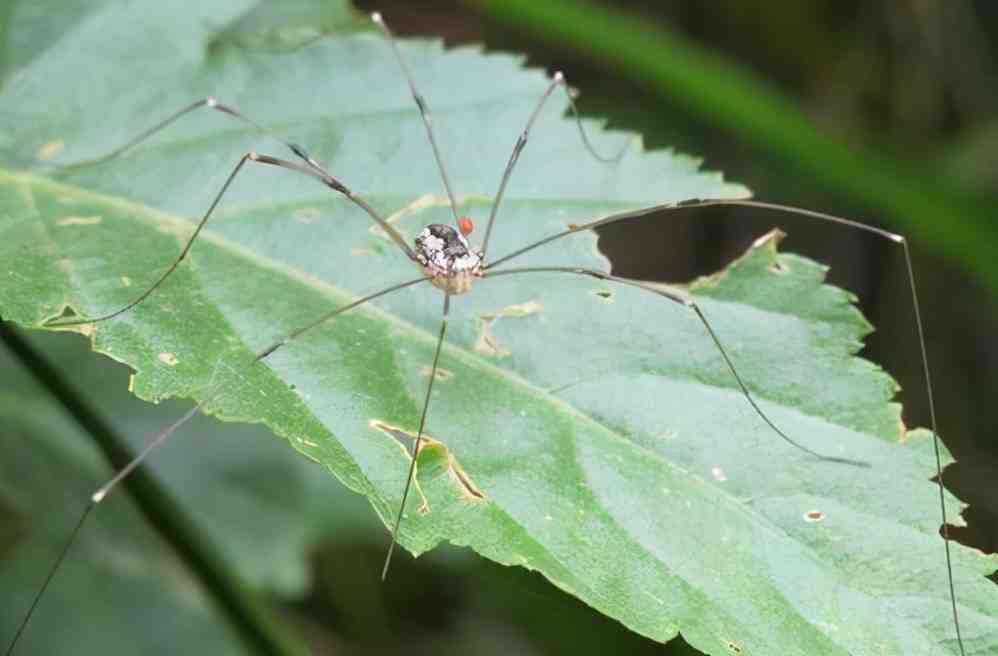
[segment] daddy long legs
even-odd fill
[[[307,176],[351,201],[385,233],[403,257],[412,263],[414,276],[335,309],[266,346],[255,355],[254,362],[263,362],[310,330],[358,306],[407,287],[432,285],[442,293],[441,317],[411,452],[410,465],[398,510],[392,522],[392,534],[383,572],[387,574],[395,541],[412,487],[418,453],[423,445],[425,421],[432,413],[431,399],[448,328],[450,307],[489,279],[536,274],[594,279],[615,286],[632,288],[686,310],[698,323],[730,376],[730,384],[772,436],[804,456],[832,466],[863,467],[866,463],[847,454],[833,454],[810,446],[800,437],[787,434],[760,406],[751,392],[752,380],[745,380],[705,311],[693,297],[681,291],[620,278],[607,271],[580,266],[515,266],[515,260],[538,248],[602,225],[639,220],[656,212],[667,212],[679,205],[744,205],[790,211],[874,233],[900,245],[907,267],[914,302],[915,287],[906,241],[897,235],[848,220],[808,211],[740,200],[709,200],[662,204],[619,212],[588,222],[582,222],[489,260],[492,232],[501,229],[501,203],[520,156],[545,103],[559,87],[565,90],[564,77],[556,75],[529,117],[500,178],[483,230],[475,228],[470,219],[458,216],[459,203],[446,172],[426,101],[421,97],[403,56],[384,24],[378,18],[419,110],[454,220],[454,225],[430,224],[411,243],[380,212],[315,160],[304,147],[292,142],[277,140],[291,154],[281,157],[249,151],[239,160],[172,265],[130,302],[98,316],[68,320],[56,320],[53,325],[92,325],[117,318],[147,302],[154,302],[155,295],[181,265],[229,189],[242,171],[255,163]],[[213,109],[266,131],[237,109],[210,97],[191,104],[104,157],[78,165],[95,165],[123,155],[146,139],[197,109]],[[183,420],[155,438],[132,466],[125,468],[93,495],[93,503],[98,504],[145,455],[172,435]],[[614,157],[602,157],[589,143],[581,122],[576,118],[582,140],[590,154],[612,166]],[[923,341],[921,353],[927,386],[929,380]],[[476,233],[483,234],[481,244],[473,246],[469,240]],[[914,306],[919,332],[921,326],[917,301]],[[956,618],[956,601],[951,589],[954,622]],[[202,404],[209,403],[216,395],[210,392]],[[930,399],[934,435],[935,413]]]

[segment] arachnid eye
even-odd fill
[[[471,234],[474,229],[474,223],[470,218],[466,217],[462,217],[458,219],[458,227],[462,235],[466,237]]]

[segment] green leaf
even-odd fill
[[[870,470],[819,462],[786,445],[753,414],[702,326],[688,310],[647,292],[562,274],[511,276],[478,282],[470,294],[456,298],[426,431],[433,440],[420,456],[419,486],[402,527],[401,543],[418,554],[443,541],[469,546],[494,561],[536,569],[558,586],[645,636],[664,641],[678,635],[707,653],[935,653],[953,650],[947,591],[927,435],[903,431],[890,377],[854,355],[869,328],[844,292],[824,286],[821,266],[777,251],[771,235],[726,272],[691,288],[765,411],[791,435],[817,451],[871,462]],[[30,327],[65,310],[92,317],[124,305],[167,268],[241,155],[251,149],[286,156],[265,138],[205,109],[118,160],[69,171],[50,165],[102,155],[184,104],[211,93],[301,145],[407,234],[451,218],[418,114],[387,44],[376,33],[345,31],[281,55],[254,48],[245,31],[261,5],[228,1],[174,15],[160,5],[108,2],[49,32],[58,35],[3,80],[0,105],[6,124],[19,126],[0,141],[0,276],[0,315]],[[181,397],[208,400],[209,412],[228,419],[262,423],[368,500],[386,522],[397,508],[408,464],[404,436],[416,430],[442,304],[440,294],[427,284],[400,291],[314,330],[252,367],[252,353],[327,311],[366,293],[419,274],[352,204],[306,177],[247,164],[184,265],[148,301],[117,319],[88,328],[95,349],[133,367],[132,391],[147,400]],[[669,152],[644,153],[636,140],[620,164],[606,166],[589,158],[558,97],[541,116],[508,190],[490,250],[495,256],[584,220],[616,210],[695,197],[740,197],[746,189],[699,170],[697,160]],[[505,160],[548,81],[513,58],[467,48],[445,51],[435,42],[404,42],[403,51],[429,104],[462,211],[484,223]],[[955,545],[959,597],[971,653],[997,653],[993,560]],[[607,267],[594,235],[578,233],[515,260],[515,264]],[[631,137],[588,127],[599,149],[611,152]]]

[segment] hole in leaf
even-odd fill
[[[420,447],[417,456],[421,464],[424,460],[422,454],[426,451],[442,464],[441,471],[446,473],[454,482],[465,499],[469,501],[484,500],[485,496],[464,470],[453,455],[442,442],[424,434],[420,442]],[[368,424],[373,428],[394,438],[399,444],[408,459],[416,439],[416,434],[373,418]],[[423,505],[428,511],[428,504],[424,496]],[[422,497],[423,493],[417,485],[418,492]]]

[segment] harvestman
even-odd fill
[[[304,147],[284,140],[235,109],[209,97],[190,104],[104,156],[72,164],[65,168],[88,166],[116,158],[184,116],[200,108],[210,108],[244,122],[285,146],[298,161],[249,152],[240,158],[173,263],[149,287],[123,307],[99,317],[49,322],[50,326],[90,324],[109,320],[130,310],[150,297],[181,264],[230,186],[247,163],[265,164],[310,176],[354,203],[374,221],[421,272],[420,276],[367,295],[326,314],[277,341],[255,355],[251,363],[255,365],[305,333],[343,313],[388,294],[426,282],[443,291],[441,321],[415,439],[410,449],[410,464],[381,577],[387,576],[415,470],[448,321],[451,298],[468,292],[478,278],[546,272],[590,277],[644,290],[692,310],[717,349],[735,383],[758,417],[784,441],[814,458],[840,464],[866,467],[865,462],[823,455],[802,445],[783,432],[759,407],[704,313],[691,297],[679,291],[651,285],[595,269],[559,266],[538,266],[496,269],[533,249],[580,231],[681,208],[715,206],[742,206],[788,212],[866,231],[902,245],[920,348],[934,443],[951,610],[960,654],[965,653],[960,630],[951,563],[938,432],[924,336],[909,248],[904,236],[844,218],[798,208],[750,200],[690,200],[617,213],[568,228],[488,262],[488,247],[498,210],[517,161],[527,142],[533,125],[556,88],[564,89],[583,144],[592,156],[605,163],[617,162],[626,148],[612,158],[599,155],[590,143],[562,73],[557,71],[530,116],[505,167],[488,218],[480,248],[473,248],[467,240],[475,228],[471,218],[458,216],[456,199],[434,134],[430,112],[391,33],[378,12],[370,16],[383,33],[401,69],[420,113],[457,227],[439,224],[427,225],[414,240],[414,249],[382,215],[312,158]],[[11,655],[46,590],[64,560],[91,510],[153,451],[216,396],[211,394],[151,441],[141,452],[95,492],[31,604],[5,654]]]

